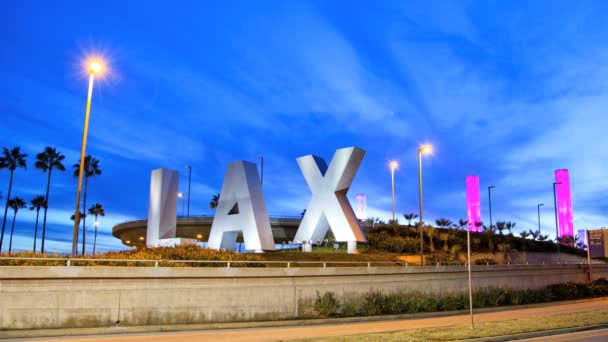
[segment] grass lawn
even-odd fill
[[[473,331],[469,325],[457,325],[438,328],[429,328],[408,330],[386,333],[370,334],[302,340],[297,341],[333,342],[344,341],[354,342],[361,341],[450,341],[508,335],[530,332],[604,324],[608,324],[608,309],[569,314],[565,314],[546,317],[540,317],[494,322],[478,323]]]
[[[276,261],[328,261],[365,261],[388,262],[396,262],[401,254],[382,252],[367,250],[365,245],[358,247],[361,254],[347,254],[346,247],[343,243],[339,250],[334,250],[332,245],[315,247],[314,245],[312,253],[303,253],[297,249],[293,250],[279,250],[267,252],[259,255],[265,260]]]

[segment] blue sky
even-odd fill
[[[576,229],[604,227],[608,217],[604,163],[608,158],[607,116],[608,88],[608,27],[605,22],[608,3],[601,1],[379,1],[363,3],[348,1],[188,1],[172,2],[148,1],[4,1],[0,13],[0,147],[20,146],[28,155],[28,169],[16,171],[13,194],[29,200],[44,191],[46,175],[33,168],[34,156],[47,145],[55,146],[67,156],[66,166],[75,163],[79,156],[87,81],[80,62],[88,53],[100,53],[108,58],[111,72],[95,86],[87,152],[99,159],[103,175],[90,180],[88,203],[103,203],[108,216],[101,221],[99,246],[103,249],[123,248],[110,234],[113,223],[146,216],[150,170],[161,166],[180,170],[180,189],[187,187],[186,163],[193,166],[191,214],[210,214],[208,203],[212,195],[219,192],[227,163],[236,160],[257,161],[257,155],[265,155],[264,189],[270,215],[298,215],[307,205],[311,195],[294,159],[305,154],[321,155],[329,162],[336,148],[358,146],[368,152],[348,194],[353,200],[356,193],[367,193],[368,216],[391,217],[389,160],[397,159],[401,166],[396,173],[397,213],[417,212],[416,148],[422,143],[432,142],[436,153],[424,158],[425,218],[465,218],[465,175],[479,174],[482,194],[482,219],[488,221],[486,186],[497,185],[493,192],[493,218],[518,222],[515,231],[536,227],[536,204],[541,203],[543,233],[554,233],[552,181],[555,168],[570,168]],[[48,251],[69,252],[76,180],[70,172],[54,175],[49,210]],[[31,247],[34,215],[28,209],[17,215],[15,244],[19,250]],[[5,198],[10,173],[0,171],[0,188]]]

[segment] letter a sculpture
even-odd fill
[[[328,168],[324,160],[318,157],[310,155],[297,158],[298,164],[312,193],[312,197],[295,237],[293,241],[319,241],[324,239],[329,229],[331,228],[336,240],[352,243],[367,241],[346,195],[349,188],[365,154],[365,150],[355,147],[337,149]]]
[[[254,250],[258,252],[275,249],[270,223],[265,203],[260,180],[256,164],[244,161],[237,161],[229,164],[224,179],[215,216],[212,225],[208,242],[208,247],[216,250],[221,248],[229,250],[233,249],[238,233],[242,231],[246,250]]]

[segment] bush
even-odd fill
[[[313,308],[318,314],[324,317],[331,317],[336,316],[340,308],[340,305],[334,293],[332,292],[325,292],[321,297],[318,291],[316,292],[317,296]]]
[[[369,316],[385,314],[397,314],[427,312],[464,310],[469,308],[469,299],[467,293],[435,295],[416,293],[394,293],[384,294],[376,289],[357,299],[350,299],[341,307],[333,292],[327,292],[321,297],[317,291],[317,298],[313,308],[322,316],[327,317],[339,315],[345,317],[360,315]],[[550,302],[556,300],[587,298],[608,295],[608,280],[601,278],[589,284],[566,283],[552,285],[539,289],[524,290],[503,288],[489,288],[476,290],[473,297],[473,306],[477,308]]]
[[[160,266],[191,267],[224,267],[226,263],[180,263],[170,262],[173,260],[198,260],[221,261],[231,261],[234,266],[247,267],[265,267],[264,264],[254,262],[242,263],[238,263],[238,261],[263,261],[262,257],[255,254],[243,254],[225,251],[219,251],[205,248],[195,245],[186,245],[182,246],[149,248],[115,252],[111,251],[102,254],[71,257],[71,265],[76,266],[92,266],[96,265],[117,266],[154,266],[153,262],[123,261],[116,261],[94,260],[98,259],[158,260]],[[0,265],[21,266],[65,266],[67,262],[60,260],[44,260],[51,258],[66,258],[66,256],[28,252],[20,252],[18,253],[13,253],[9,256],[20,258],[36,258],[39,260],[0,260]],[[3,253],[2,257],[8,257],[8,253]],[[93,259],[91,260],[81,260],[79,259]]]
[[[394,253],[406,253],[413,254],[418,252],[419,240],[416,238],[393,236],[385,231],[379,232],[374,232],[367,234],[369,245],[372,248],[382,251]]]

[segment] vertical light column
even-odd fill
[[[360,193],[355,196],[356,203],[356,213],[357,219],[362,220],[363,220],[367,219],[366,214],[366,195],[361,193]]]
[[[479,176],[467,176],[466,179],[467,208],[468,218],[469,231],[476,232],[481,231],[481,227],[476,225],[476,222],[481,222],[480,194],[479,185]]]
[[[556,192],[557,200],[558,221],[559,233],[559,237],[569,236],[574,238],[573,217],[571,195],[569,177],[569,173],[567,169],[559,169],[555,171]]]
[[[176,234],[177,208],[178,180],[178,171],[161,168],[152,171],[151,175],[149,205],[147,228],[147,236],[146,243],[148,247],[156,247],[161,239],[170,239],[175,238]]]

